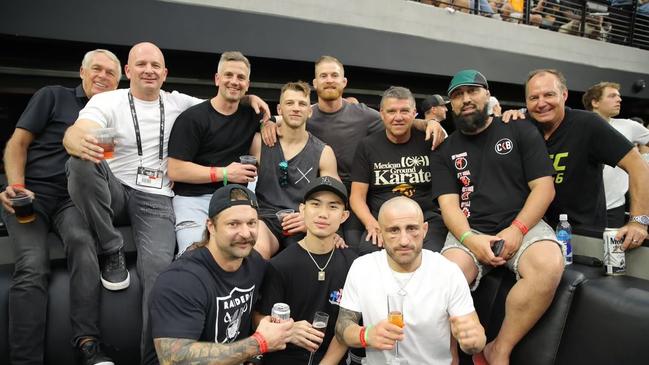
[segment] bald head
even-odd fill
[[[164,57],[161,50],[155,44],[148,42],[141,42],[133,46],[129,52],[128,60],[128,64],[133,64],[138,58],[138,54],[145,53],[150,54],[152,53],[157,55],[162,63],[163,68],[165,64]]]
[[[379,225],[384,226],[387,224],[386,219],[392,216],[397,212],[415,214],[421,224],[424,220],[423,213],[418,203],[411,199],[404,196],[400,196],[391,199],[387,201],[381,206],[378,217]]]
[[[134,97],[143,100],[152,101],[158,98],[162,85],[166,79],[167,73],[163,54],[157,46],[149,42],[137,43],[132,47],[129,53],[128,62],[125,68],[125,73],[130,82],[130,89]]]

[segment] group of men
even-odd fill
[[[167,74],[163,53],[153,43],[137,43],[130,51],[125,71],[130,88],[116,90],[121,75],[119,59],[107,50],[93,50],[84,57],[80,72],[82,83],[78,88],[44,87],[32,98],[7,146],[4,159],[9,186],[0,195],[17,262],[10,294],[10,343],[12,364],[42,364],[49,265],[46,234],[52,229],[62,238],[67,254],[71,285],[72,341],[84,364],[113,364],[100,346],[99,315],[100,284],[110,291],[128,288],[131,276],[125,265],[124,238],[116,226],[130,223],[137,252],[137,273],[143,286],[141,355],[146,364],[211,361],[237,365],[265,352],[264,364],[306,363],[311,355],[317,364],[340,364],[350,348],[364,348],[370,365],[394,361],[397,341],[400,357],[414,364],[457,360],[456,343],[478,363],[508,364],[511,351],[549,307],[563,270],[563,253],[552,229],[560,213],[568,213],[571,223],[603,229],[607,224],[601,165],[619,166],[630,175],[631,221],[619,225],[625,248],[637,248],[647,236],[649,193],[641,182],[649,179],[649,169],[633,144],[594,114],[565,107],[568,90],[562,74],[548,69],[532,71],[526,82],[527,121],[510,121],[524,116],[507,112],[501,119],[488,109],[490,94],[487,79],[477,70],[460,70],[450,82],[447,100],[437,94],[428,100],[425,120],[416,119],[415,98],[406,87],[390,87],[382,96],[379,112],[341,97],[347,82],[341,62],[327,55],[315,62],[314,87],[319,100],[311,106],[309,84],[290,82],[281,89],[276,122],[269,121],[270,111],[262,99],[246,95],[250,84],[251,63],[239,52],[223,52],[215,76],[217,95],[207,101],[161,89]],[[519,279],[508,295],[505,320],[497,337],[488,345],[469,293],[491,269],[505,264]],[[17,222],[9,199],[21,192],[32,196],[37,218],[33,223]],[[105,159],[92,129],[112,127],[120,134],[113,158]],[[389,322],[386,296],[396,294],[403,297],[405,326]],[[616,115],[605,108],[611,90],[613,83],[588,100],[592,109],[609,118]],[[292,320],[277,323],[268,319],[274,302],[290,304]],[[450,103],[456,131],[442,143],[445,133],[440,126]],[[322,333],[310,322],[318,311],[329,313],[330,321]],[[275,213],[284,208],[296,211],[281,219]],[[502,252],[493,253],[492,246],[502,240]],[[244,155],[254,156],[256,164],[239,160]],[[632,142],[647,144],[646,135]],[[256,182],[255,193],[245,186]]]

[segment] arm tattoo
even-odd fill
[[[340,307],[338,316],[337,321],[335,327],[335,335],[339,342],[343,344],[348,344],[344,339],[344,333],[347,328],[351,325],[358,324],[361,318],[361,312],[356,312]]]
[[[240,364],[250,358],[260,353],[257,341],[252,336],[232,343],[224,344],[208,342],[199,342],[191,339],[169,338],[158,338],[154,339],[155,348],[161,365],[181,364],[204,365],[219,365]]]

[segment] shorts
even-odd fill
[[[533,244],[540,241],[551,241],[556,242],[559,247],[563,251],[561,244],[557,241],[555,233],[553,229],[548,224],[541,220],[537,225],[533,226],[523,238],[521,245],[515,255],[507,261],[506,266],[516,274],[516,280],[520,279],[518,268],[519,261],[523,253]],[[446,250],[455,248],[460,249],[468,253],[471,257],[478,270],[478,274],[473,284],[470,289],[474,291],[479,285],[481,278],[490,272],[495,267],[483,264],[478,261],[477,257],[449,231],[442,252],[443,254]],[[482,234],[479,231],[473,230],[471,231],[476,234]]]

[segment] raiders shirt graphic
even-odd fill
[[[242,319],[243,315],[251,316],[253,304],[253,296],[255,287],[253,284],[250,288],[242,289],[235,287],[227,296],[217,297],[216,302],[217,307],[215,333],[215,341],[219,343],[230,343],[235,341],[240,332]]]

